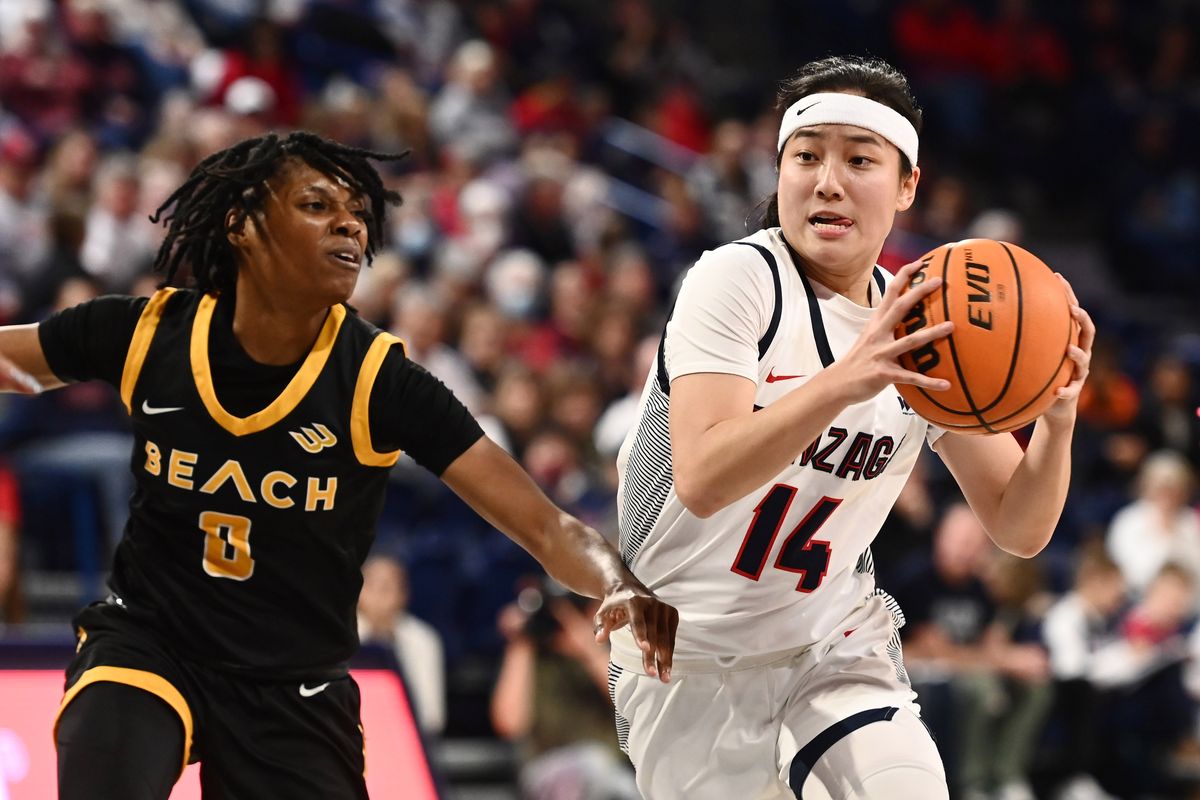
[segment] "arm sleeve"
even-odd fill
[[[775,302],[773,281],[769,269],[760,256],[750,247],[729,245],[704,254],[689,271],[682,283],[671,320],[667,326],[665,349],[666,369],[671,380],[687,374],[710,372],[736,375],[758,382],[758,342],[769,325]]]
[[[403,450],[419,464],[438,476],[483,435],[482,429],[467,409],[442,382],[406,357],[398,346],[388,352],[372,391],[369,409],[372,442],[377,449],[383,451]]]
[[[39,324],[39,340],[48,364],[56,376],[67,383],[98,379],[119,387],[130,342],[148,298],[115,296],[101,297],[55,313]]]

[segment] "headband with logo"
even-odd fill
[[[878,134],[890,142],[906,155],[913,166],[917,166],[918,144],[918,135],[913,125],[902,115],[888,106],[862,96],[842,93],[817,93],[803,97],[788,108],[782,118],[778,141],[777,152],[782,152],[784,146],[793,133],[800,128],[823,124],[842,124],[856,126]]]

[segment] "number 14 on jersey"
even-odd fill
[[[796,590],[806,594],[818,588],[826,575],[832,550],[829,542],[813,538],[843,500],[823,496],[806,514],[785,540],[773,565],[776,569],[801,574]],[[744,577],[758,581],[765,567],[782,524],[798,491],[796,487],[776,483],[758,504],[738,555],[730,570]]]

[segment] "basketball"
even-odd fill
[[[943,277],[943,285],[918,304],[894,330],[897,338],[950,319],[956,324],[952,334],[901,355],[900,362],[906,369],[951,382],[947,391],[931,391],[912,385],[897,385],[897,389],[912,409],[926,420],[951,431],[973,434],[997,433],[1019,429],[1033,420],[1055,401],[1055,390],[1068,384],[1074,367],[1067,355],[1068,345],[1078,341],[1078,327],[1070,315],[1068,296],[1060,279],[1035,255],[1015,245],[988,239],[969,239],[940,246],[921,257],[922,266],[905,290],[933,277]]]

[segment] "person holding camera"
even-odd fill
[[[522,763],[519,775],[522,798],[533,800],[637,800],[638,796],[632,771],[619,750],[612,726],[612,710],[608,692],[608,646],[597,644],[591,621],[596,611],[593,600],[572,594],[546,577],[520,591],[516,601],[503,609],[497,624],[507,643],[490,705],[493,730],[504,739],[518,743]]]

